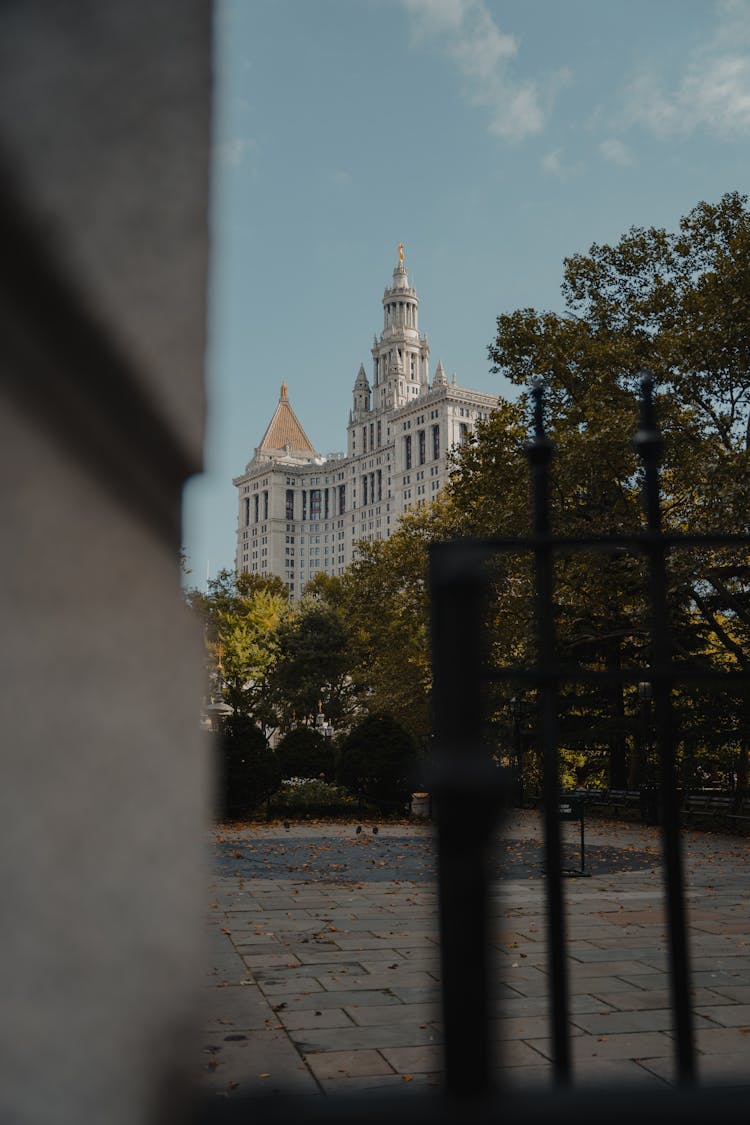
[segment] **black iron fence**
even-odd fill
[[[560,684],[651,684],[653,733],[659,768],[659,794],[669,931],[669,960],[677,1074],[682,1085],[695,1081],[695,1057],[689,995],[689,973],[676,766],[677,731],[671,698],[676,681],[748,684],[747,672],[684,668],[673,661],[668,608],[667,555],[684,548],[749,547],[750,537],[731,534],[691,535],[666,533],[662,526],[659,471],[662,443],[655,414],[652,379],[646,375],[642,381],[641,420],[634,444],[643,464],[645,527],[635,535],[596,535],[580,539],[550,533],[550,463],[554,449],[544,427],[542,388],[534,387],[534,437],[527,447],[533,494],[533,533],[526,539],[448,542],[431,548],[431,580],[436,742],[441,765],[439,819],[440,875],[447,1089],[455,1095],[489,1089],[489,1041],[486,925],[489,883],[486,853],[499,805],[500,774],[490,763],[483,740],[484,687],[489,679],[520,682],[534,689],[537,701],[537,737],[543,768],[543,811],[547,877],[546,894],[555,1082],[563,1086],[571,1081],[565,922],[563,907],[558,758]],[[563,662],[556,648],[553,588],[554,561],[561,554],[616,551],[640,554],[646,560],[651,623],[650,660],[646,667],[598,670]],[[536,661],[533,667],[498,667],[484,659],[482,622],[491,575],[490,562],[497,554],[528,551],[534,564]],[[465,965],[476,967],[467,979]]]
[[[294,1115],[308,1122],[388,1122],[473,1123],[505,1120],[514,1122],[575,1121],[579,1125],[599,1123],[604,1112],[610,1125],[630,1124],[638,1116],[689,1125],[720,1115],[731,1123],[745,1119],[744,1099],[732,1090],[695,1089],[696,1069],[689,987],[690,981],[676,767],[677,726],[672,700],[674,685],[719,682],[747,690],[748,673],[686,668],[674,662],[667,601],[667,557],[685,548],[750,547],[750,535],[683,535],[663,531],[659,476],[661,440],[655,417],[652,381],[647,377],[642,381],[641,422],[634,443],[643,465],[645,526],[638,534],[569,538],[551,533],[549,472],[553,448],[544,428],[542,388],[534,388],[534,435],[527,447],[533,491],[533,530],[527,538],[442,543],[431,547],[430,566],[436,760],[433,789],[436,795],[444,1035],[445,1086],[439,1094],[383,1099],[294,1099]],[[559,799],[559,698],[561,684],[650,684],[664,862],[677,1087],[670,1091],[576,1090],[573,1086],[569,1026],[566,937]],[[490,943],[491,843],[510,784],[487,751],[486,734],[488,685],[500,681],[532,691],[536,701],[535,742],[542,761],[546,907],[555,1089],[551,1092],[506,1092],[493,1088],[491,1022],[496,1016]],[[555,559],[563,553],[628,551],[645,559],[651,622],[649,660],[645,666],[599,670],[563,661],[556,645],[553,582]],[[526,552],[534,562],[534,665],[498,668],[487,656],[487,599],[492,588],[492,560],[506,553]],[[206,1121],[287,1120],[291,1105],[286,1099],[270,1104],[240,1100],[206,1107]]]

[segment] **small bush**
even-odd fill
[[[305,816],[326,816],[351,815],[358,810],[358,798],[345,788],[321,780],[301,777],[293,777],[283,781],[271,798],[270,809],[272,815],[296,817]]]

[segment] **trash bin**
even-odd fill
[[[429,793],[423,792],[412,793],[411,804],[411,812],[414,817],[425,819],[429,818],[431,813],[430,806],[431,802]]]

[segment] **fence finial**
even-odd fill
[[[642,370],[640,379],[641,399],[639,426],[632,443],[644,466],[643,493],[643,501],[649,530],[657,532],[661,531],[661,514],[659,469],[663,448],[663,442],[657,419],[656,408],[653,395],[654,381],[650,371]]]
[[[531,395],[533,402],[533,437],[526,445],[526,453],[531,464],[539,464],[548,462],[552,455],[553,445],[545,430],[544,421],[544,386],[542,378],[538,376],[531,380]]]
[[[658,464],[661,456],[663,443],[657,420],[654,398],[654,379],[652,373],[647,369],[643,369],[640,373],[640,410],[639,427],[633,439],[633,446],[644,461]]]

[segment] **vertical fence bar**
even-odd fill
[[[562,885],[562,858],[559,810],[558,725],[558,686],[556,668],[553,593],[553,557],[550,543],[549,486],[549,466],[553,453],[552,444],[544,430],[542,386],[538,384],[531,389],[534,406],[534,436],[526,448],[532,476],[533,528],[536,543],[534,549],[536,605],[537,667],[539,687],[538,713],[543,765],[543,790],[546,874],[547,923],[549,944],[548,963],[552,986],[551,1017],[554,1052],[554,1073],[557,1084],[565,1085],[570,1083],[570,1060],[565,918]]]
[[[436,761],[433,788],[437,794],[438,878],[446,1090],[454,1096],[479,1098],[489,1091],[491,1062],[490,1013],[493,995],[489,934],[490,838],[499,805],[498,773],[482,743],[483,692],[482,684],[483,616],[485,589],[484,552],[475,545],[458,543],[434,545],[430,550],[431,624],[433,663],[433,709]]]
[[[695,1061],[689,991],[689,959],[687,943],[684,878],[680,831],[675,744],[676,740],[671,698],[673,681],[672,652],[667,596],[666,551],[662,536],[659,471],[662,447],[653,397],[653,379],[644,371],[641,383],[641,410],[639,430],[634,440],[634,445],[644,465],[644,484],[643,495],[649,535],[647,544],[652,620],[652,682],[660,772],[661,817],[670,941],[670,977],[672,1004],[676,1022],[676,1058],[678,1077],[682,1083],[692,1083],[695,1078]]]

